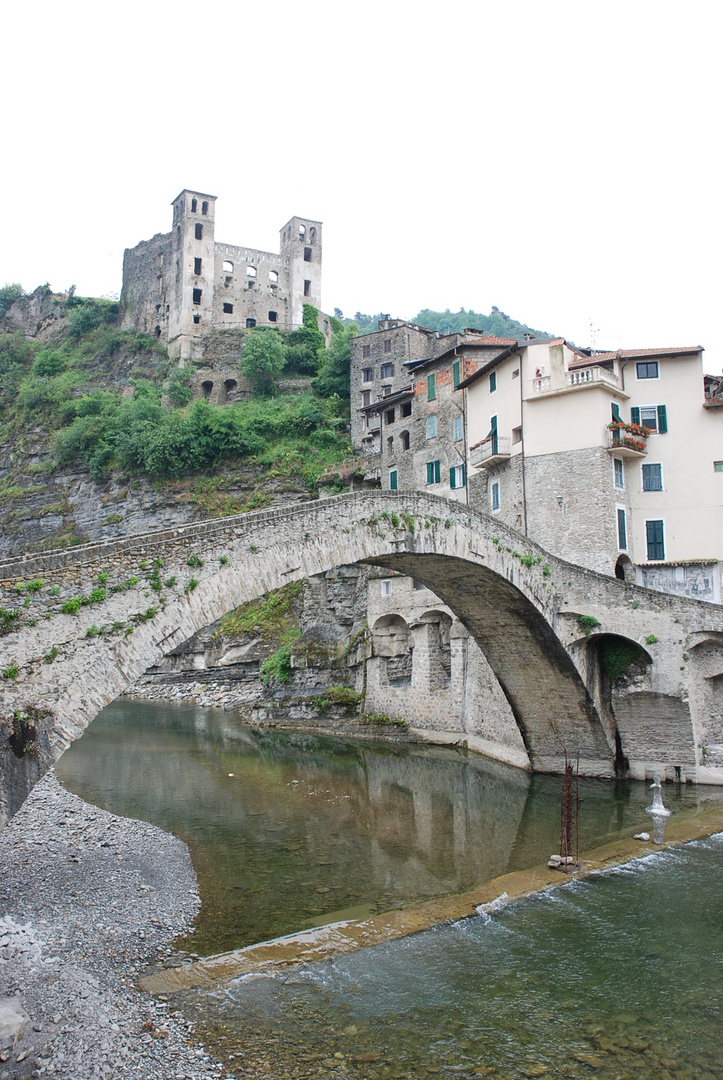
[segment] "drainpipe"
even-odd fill
[[[523,355],[521,351],[519,355],[520,365],[520,408],[521,428],[521,465],[522,487],[523,509],[523,526],[524,536],[528,535],[527,509],[526,490],[525,461],[525,433],[526,427],[525,406],[523,388]]]
[[[462,412],[463,424],[464,470],[465,468],[465,505],[469,506],[469,484],[470,480],[469,475],[468,435],[467,414],[467,387],[463,388],[463,408]]]

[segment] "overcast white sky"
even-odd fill
[[[47,280],[58,291],[74,283],[83,296],[120,292],[123,249],[171,227],[171,201],[184,186],[217,195],[216,239],[276,251],[279,228],[295,213],[324,221],[323,307],[412,317],[423,307],[488,311],[493,304],[534,327],[589,344],[591,319],[599,347],[692,344],[706,345],[705,370],[719,372],[723,363],[719,320],[721,291],[721,5],[713,0],[565,0],[426,3],[394,0],[347,4],[326,0],[205,3],[182,0],[133,0],[118,4],[39,2],[8,7],[3,15],[2,128],[0,283],[19,281],[28,291]]]

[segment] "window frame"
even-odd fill
[[[427,440],[438,437],[438,420],[436,414],[427,415],[426,422],[426,438]]]
[[[453,417],[453,442],[459,442],[464,440],[464,422],[462,416]]]
[[[638,361],[636,364],[636,380],[644,381],[650,379],[657,379],[660,377],[658,361]],[[647,371],[650,368],[655,368],[655,374],[648,374]],[[646,368],[646,374],[641,374],[641,369]]]
[[[427,486],[440,483],[441,481],[440,459],[435,459],[426,462],[426,482]]]
[[[385,379],[394,378],[395,372],[395,366],[393,362],[387,362],[380,365],[380,378]]]
[[[374,380],[374,368],[373,367],[369,368],[362,368],[362,383],[372,383]]]
[[[383,598],[390,597],[392,593],[392,582],[391,578],[381,579],[381,595]]]
[[[489,393],[492,394],[497,391],[497,372],[498,371],[494,370],[489,373]]]
[[[463,488],[466,486],[466,472],[465,465],[463,462],[456,465],[450,466],[450,489],[455,490]]]
[[[614,487],[618,490],[625,490],[624,475],[624,463],[623,459],[613,457]],[[618,470],[620,474],[620,483],[618,483]]]
[[[663,485],[663,467],[661,462],[645,462],[641,464],[641,490],[644,492],[661,492],[664,490]],[[654,468],[658,470],[657,478],[660,486],[646,486],[646,469],[650,470]]]
[[[461,381],[461,360],[457,360],[453,362],[452,369],[452,375],[453,389],[457,389]]]
[[[501,503],[500,481],[493,481],[490,487],[490,503],[491,511],[499,511]]]
[[[647,562],[665,562],[665,518],[655,518],[653,519],[645,519],[644,524],[645,528],[646,550]],[[650,526],[659,525],[661,537],[660,540],[651,540],[650,534],[651,532]],[[653,545],[661,547],[661,555],[655,555],[651,554],[651,548]]]
[[[436,373],[431,373],[426,376],[427,390],[427,400],[429,401],[436,400],[437,395],[436,390]]]
[[[616,517],[615,521],[617,549],[620,552],[628,552],[628,535],[627,512],[626,506],[616,505]]]
[[[398,469],[394,468],[389,470],[389,490],[398,490]]]

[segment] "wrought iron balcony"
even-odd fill
[[[495,434],[470,447],[470,459],[472,467],[479,468],[488,468],[508,460],[511,452],[511,437],[501,437]]]

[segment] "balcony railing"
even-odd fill
[[[621,424],[608,428],[608,451],[622,457],[638,458],[647,455],[647,440],[650,430],[638,424]]]
[[[551,375],[545,375],[537,376],[531,380],[533,393],[538,394],[544,394],[552,392],[563,392],[567,390],[604,384],[619,389],[620,383],[618,376],[605,368],[594,366],[569,371],[565,373],[565,381],[564,385],[553,386]]]
[[[501,437],[495,434],[477,444],[470,449],[470,459],[472,467],[479,468],[487,468],[509,459],[511,451],[511,439],[507,437]]]

